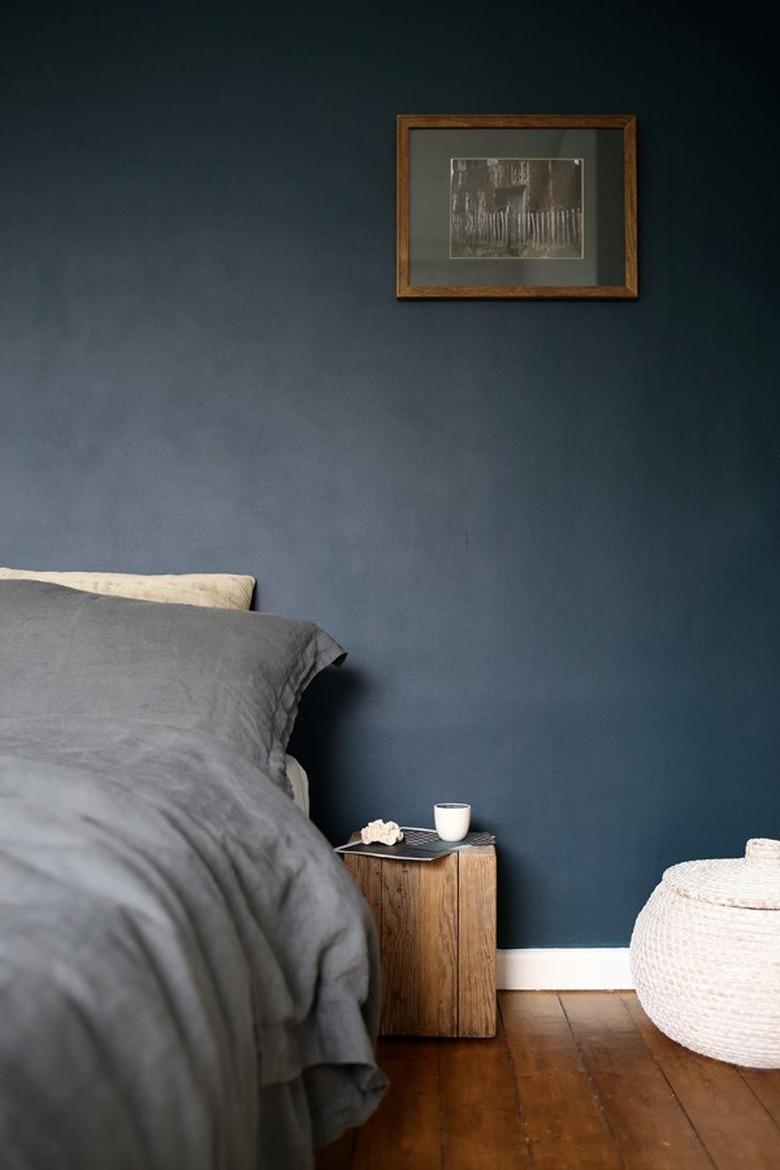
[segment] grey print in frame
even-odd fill
[[[634,299],[638,296],[636,165],[636,122],[633,115],[498,115],[412,114],[397,118],[397,298],[530,299]]]
[[[450,259],[582,259],[584,255],[583,213],[584,193],[584,160],[580,158],[452,158],[450,172]]]

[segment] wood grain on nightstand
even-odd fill
[[[459,851],[459,896],[458,900],[459,934],[459,993],[458,1036],[494,1036],[496,1029],[496,863],[495,848],[490,846]]]
[[[495,1035],[496,1007],[495,972],[496,944],[496,863],[493,845],[458,851],[432,862],[389,860],[346,854],[343,860],[372,908],[379,932],[383,979],[383,992],[380,1032],[385,1035],[485,1037]]]

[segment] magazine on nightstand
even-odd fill
[[[455,852],[478,846],[491,845],[495,843],[495,835],[485,832],[470,832],[462,841],[450,842],[441,840],[435,830],[405,826],[400,826],[405,838],[394,846],[388,846],[377,843],[365,844],[359,841],[336,847],[335,852],[400,860],[428,862]]]

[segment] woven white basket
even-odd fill
[[[705,1055],[751,1068],[780,1068],[780,840],[755,839],[748,841],[744,858],[685,862],[668,869],[635,923],[630,949],[633,978],[641,1005],[659,1029],[678,1043]]]

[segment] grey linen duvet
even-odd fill
[[[377,1023],[377,962],[371,913],[325,841],[284,792],[276,758],[291,723],[302,683],[341,650],[308,623],[288,623],[297,645],[281,666],[257,668],[257,641],[286,642],[267,615],[224,613],[204,631],[203,611],[107,598],[35,583],[3,582],[0,586],[0,1040],[0,1167],[4,1170],[299,1170],[312,1165],[312,1149],[367,1118],[385,1088],[371,1051]],[[236,747],[224,713],[209,719],[200,673],[211,657],[215,678],[246,669],[240,695],[270,688],[270,727]],[[155,676],[151,660],[177,658],[182,622],[190,645],[167,679],[165,660]],[[100,630],[113,630],[114,645],[102,666],[87,644],[101,645]],[[225,630],[236,632],[228,664],[223,652]],[[308,645],[309,663],[300,668],[302,644]]]

